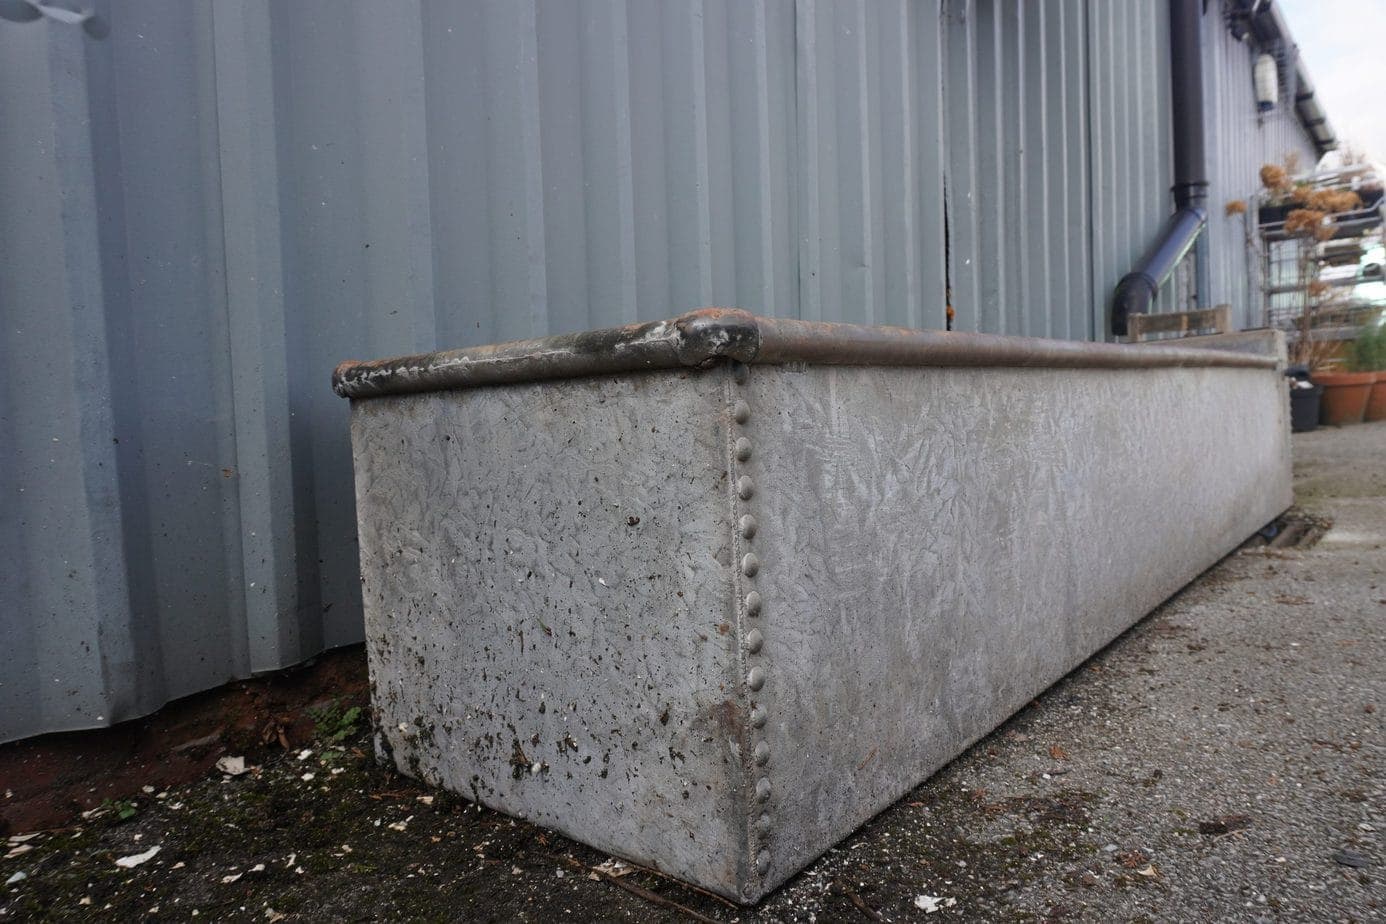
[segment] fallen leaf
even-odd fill
[[[1369,865],[1369,860],[1365,855],[1356,851],[1344,849],[1336,852],[1332,855],[1333,861],[1337,864],[1354,868],[1363,868]]]
[[[115,865],[122,868],[129,869],[136,867],[146,862],[155,856],[161,850],[161,846],[155,846],[144,852],[127,856],[115,860]]]
[[[593,868],[598,873],[604,874],[613,878],[619,878],[629,874],[632,871],[630,866],[622,861],[614,858],[609,859]]]
[[[925,895],[917,895],[914,901],[915,906],[920,909],[926,914],[932,914],[944,908],[954,907],[957,899]]]
[[[1051,758],[1055,760],[1068,760],[1068,754],[1062,746],[1055,744],[1050,747],[1049,752]]]
[[[1149,878],[1158,878],[1159,874],[1158,869],[1152,864],[1148,864],[1145,868],[1136,871],[1138,875]]]
[[[216,768],[220,771],[230,776],[237,776],[242,775],[247,772],[249,768],[247,767],[243,756],[224,756],[216,761]]]
[[[1210,820],[1199,822],[1199,833],[1206,835],[1221,835],[1249,827],[1251,823],[1251,817],[1242,813],[1217,817]]]

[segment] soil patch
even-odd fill
[[[51,734],[0,745],[0,835],[61,827],[86,811],[107,803],[141,796],[145,786],[160,790],[204,777],[221,757],[231,753],[254,758],[268,752],[292,749],[313,738],[318,710],[366,705],[369,695],[363,645],[357,645],[328,652],[298,667],[231,684],[172,702],[151,716],[102,729]]]

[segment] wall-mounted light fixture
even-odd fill
[[[1264,53],[1257,57],[1253,71],[1254,85],[1258,111],[1267,112],[1274,109],[1279,97],[1278,66],[1272,54]]]

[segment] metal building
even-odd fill
[[[942,328],[950,289],[958,329],[1104,340],[1112,291],[1169,215],[1172,162],[1168,4],[1151,0],[511,0],[375,3],[333,0],[99,0],[89,18],[9,4],[0,29],[0,513],[0,741],[138,717],[175,698],[361,638],[346,406],[330,392],[329,371],[339,361],[584,329],[722,304],[774,315]],[[1295,153],[1307,166],[1330,144],[1283,23],[1246,29],[1248,2],[1208,3],[1203,52],[1210,181],[1209,302],[1230,302],[1249,324],[1247,229],[1222,206],[1255,192],[1259,164]],[[1252,88],[1252,61],[1264,50],[1280,60],[1280,105],[1258,115]]]

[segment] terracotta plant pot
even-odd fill
[[[1386,420],[1386,371],[1376,371],[1375,376],[1375,383],[1370,394],[1364,417],[1365,421],[1377,421]]]
[[[1324,386],[1322,401],[1322,423],[1338,426],[1362,422],[1377,376],[1375,372],[1323,372],[1312,375],[1313,382]]]

